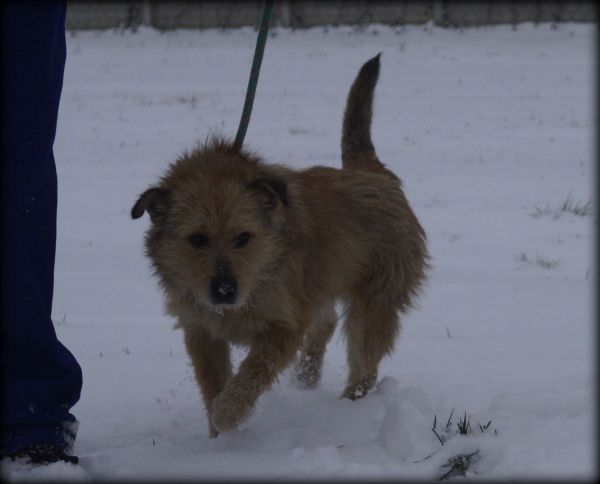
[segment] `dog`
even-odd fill
[[[380,54],[363,64],[349,92],[344,115],[341,144],[342,169],[317,166],[299,172],[279,164],[267,164],[255,154],[222,138],[213,138],[177,158],[157,184],[142,193],[132,209],[132,218],[137,219],[147,211],[152,221],[145,238],[146,251],[165,294],[167,312],[178,320],[207,411],[210,438],[232,429],[248,417],[258,398],[295,359],[298,382],[311,389],[318,384],[325,348],[337,325],[335,302],[344,303],[349,375],[342,396],[352,399],[364,397],[376,382],[379,361],[393,350],[400,327],[399,316],[412,307],[424,284],[428,267],[427,237],[405,196],[399,178],[378,159],[370,137],[373,97],[380,71]],[[248,353],[234,375],[229,354],[231,344],[248,346]]]

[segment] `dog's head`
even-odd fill
[[[138,199],[131,211],[132,218],[138,218],[148,211],[152,224],[146,238],[146,249],[164,288],[173,296],[190,300],[218,312],[240,309],[248,303],[254,290],[272,277],[277,261],[284,249],[281,236],[285,228],[289,203],[285,168],[262,164],[256,157],[243,151],[233,149],[229,143],[217,140],[210,142],[176,161],[157,185],[146,190]]]

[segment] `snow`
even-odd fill
[[[92,478],[89,474],[82,466],[69,464],[62,462],[57,462],[42,466],[27,463],[26,458],[20,458],[12,461],[7,458],[2,461],[2,477],[12,481],[27,482],[52,481],[61,482],[92,482]]]
[[[59,228],[54,315],[58,336],[77,357],[85,373],[81,401],[71,410],[81,422],[74,452],[80,456],[82,472],[94,479],[261,478],[437,478],[447,471],[448,458],[478,451],[466,475],[479,478],[590,478],[595,474],[593,304],[595,214],[583,216],[557,210],[570,195],[577,204],[593,201],[595,112],[594,25],[577,24],[522,24],[450,31],[430,26],[274,30],[268,41],[246,143],[268,160],[300,168],[316,164],[339,166],[341,118],[349,85],[363,62],[382,51],[381,77],[376,91],[373,137],[380,158],[402,177],[407,195],[427,232],[434,265],[421,304],[406,317],[396,352],[381,364],[377,390],[357,402],[339,399],[346,377],[344,338],[338,330],[327,350],[321,384],[313,391],[299,389],[288,370],[260,399],[251,417],[236,431],[209,440],[206,417],[180,332],[163,312],[161,293],[142,250],[148,218],[132,221],[128,214],[138,195],[157,179],[170,161],[211,132],[234,136],[240,115],[255,42],[254,29],[158,32],[144,27],[137,32],[97,31],[69,34],[67,63],[55,150],[59,176]],[[444,446],[431,430],[435,415],[439,433],[454,408],[453,422]],[[466,411],[474,432],[466,436],[456,433],[456,424]],[[33,478],[43,470],[4,470],[4,477]],[[68,478],[69,472],[50,466],[45,477]],[[492,420],[483,434],[477,424]],[[535,212],[546,206],[560,214]],[[236,349],[236,363],[245,353]]]

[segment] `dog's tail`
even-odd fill
[[[380,53],[365,63],[361,68],[349,91],[344,115],[341,145],[343,168],[349,168],[378,170],[384,167],[377,158],[371,138],[371,127],[374,90],[378,80],[380,67]]]

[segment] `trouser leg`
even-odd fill
[[[1,451],[10,454],[31,445],[45,443],[54,444],[66,449],[74,437],[75,419],[68,411],[78,401],[82,384],[81,369],[73,356],[58,340],[51,320],[56,232],[57,183],[53,147],[66,53],[64,24],[66,7],[64,2],[43,2],[14,1],[2,3],[1,81],[2,99],[2,152],[1,202],[2,216],[1,249],[1,312],[2,334]]]

